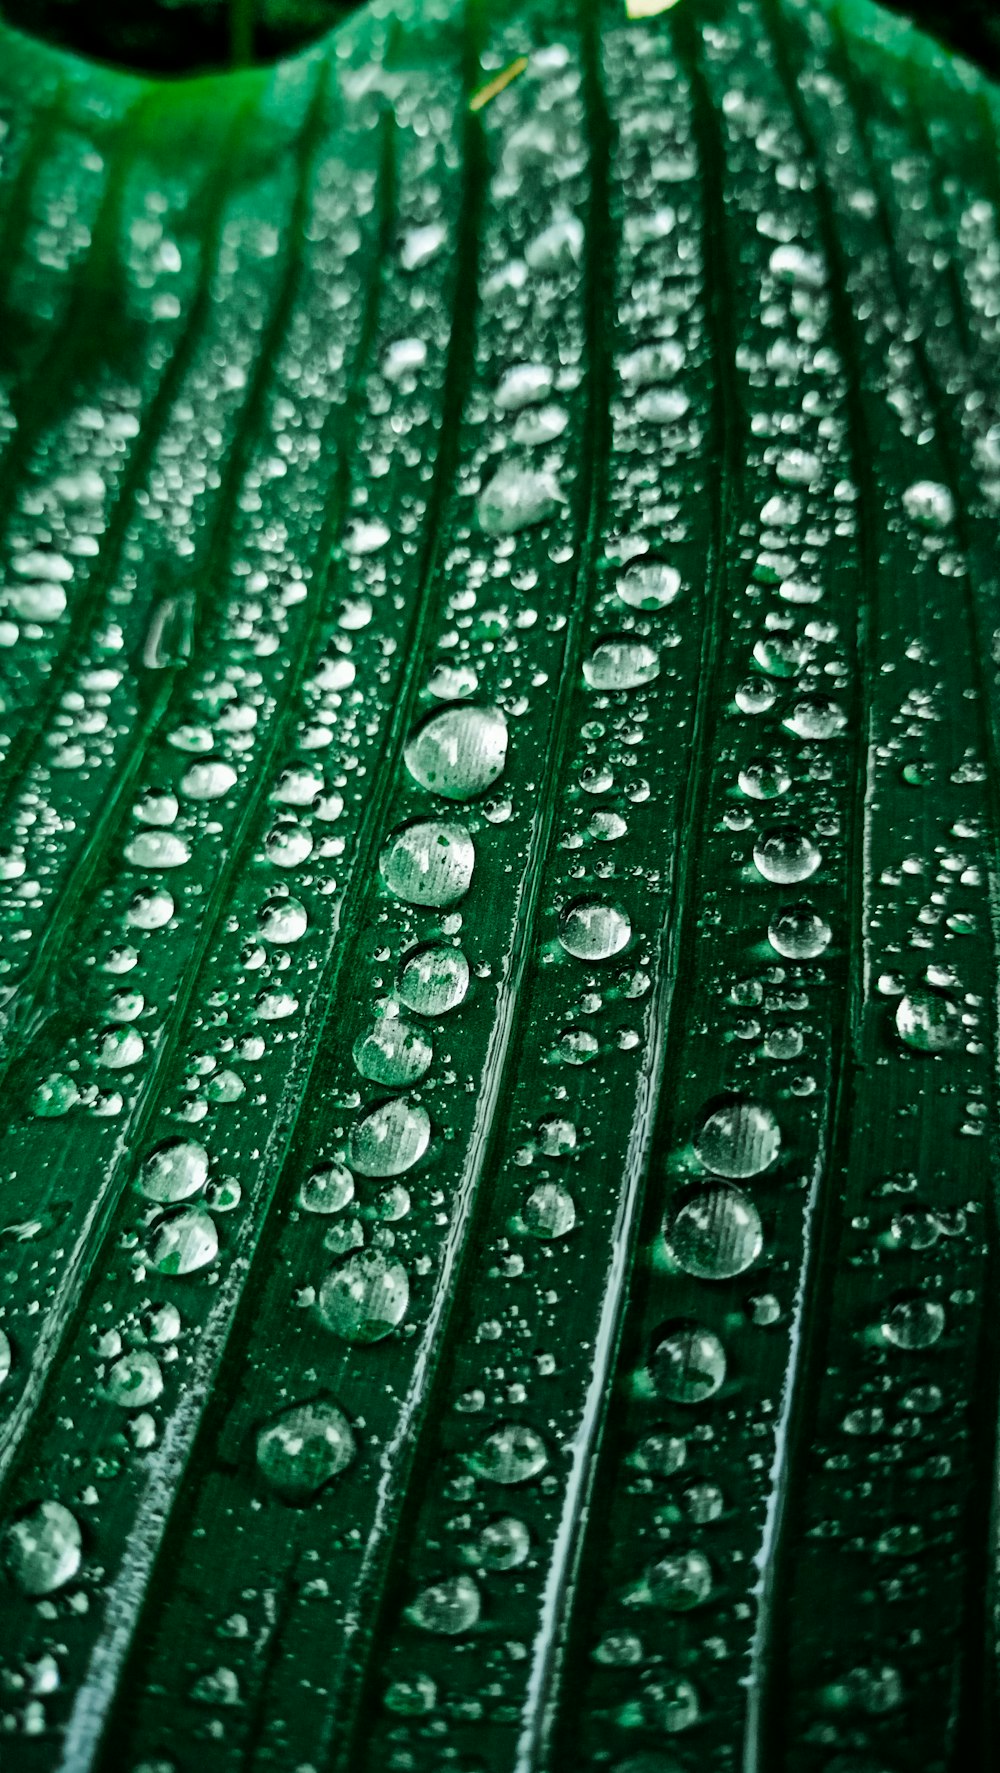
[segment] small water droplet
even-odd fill
[[[543,1240],[554,1240],[567,1235],[573,1228],[576,1222],[576,1208],[573,1198],[566,1189],[554,1183],[543,1183],[529,1193],[522,1208],[521,1218],[525,1229],[532,1235]]]
[[[308,926],[308,916],[305,908],[297,899],[276,895],[265,901],[258,915],[258,931],[262,939],[278,945],[289,945],[301,939]]]
[[[661,609],[673,603],[681,588],[680,573],[668,563],[652,560],[645,560],[633,565],[617,579],[616,592],[623,603],[632,608],[649,611]]]
[[[937,1053],[953,1050],[962,1044],[963,1032],[961,1013],[954,999],[942,991],[914,990],[901,997],[895,1012],[896,1027],[901,1039],[913,1050],[929,1053]]]
[[[469,1457],[468,1463],[477,1476],[504,1485],[512,1485],[526,1482],[538,1475],[548,1465],[548,1453],[541,1436],[528,1425],[508,1421],[494,1430]]]
[[[397,1016],[383,1016],[375,1022],[371,1029],[355,1042],[353,1050],[354,1062],[361,1075],[371,1081],[388,1086],[410,1085],[419,1080],[429,1068],[433,1058],[433,1047],[429,1036],[419,1028]]]
[[[458,1636],[472,1629],[480,1618],[481,1604],[479,1590],[470,1576],[461,1574],[424,1588],[406,1611],[411,1622],[420,1629],[435,1635]]]
[[[147,1198],[162,1204],[169,1204],[182,1201],[199,1192],[207,1182],[209,1167],[208,1153],[199,1143],[175,1137],[163,1142],[147,1157],[140,1172],[139,1185],[142,1192]]]
[[[938,1301],[925,1296],[918,1295],[896,1301],[883,1318],[881,1327],[883,1336],[892,1346],[906,1350],[917,1350],[927,1348],[938,1342],[945,1328],[945,1309]]]
[[[163,1387],[162,1373],[157,1358],[146,1350],[136,1349],[128,1352],[112,1366],[103,1387],[103,1394],[110,1402],[126,1408],[142,1408],[155,1401],[161,1394]]]
[[[196,1272],[212,1263],[218,1254],[218,1231],[210,1214],[198,1208],[185,1209],[160,1222],[156,1229],[150,1256],[152,1265],[159,1273],[181,1276]]]
[[[807,960],[817,958],[829,945],[832,933],[829,925],[812,906],[805,901],[782,908],[773,918],[768,927],[768,940],[779,955],[790,960]]]
[[[604,641],[597,645],[583,665],[583,675],[588,686],[598,691],[622,691],[648,684],[658,677],[660,668],[659,657],[655,649],[646,643],[623,637]]]
[[[654,1344],[650,1360],[651,1376],[657,1393],[677,1403],[693,1404],[705,1401],[721,1388],[726,1375],[726,1357],[722,1343],[714,1332],[694,1322],[682,1321],[666,1329]]]
[[[82,1539],[78,1522],[67,1508],[55,1501],[42,1501],[9,1525],[5,1536],[4,1560],[11,1575],[24,1594],[32,1597],[48,1595],[63,1587],[75,1577],[81,1567]]]
[[[510,535],[545,521],[559,509],[564,499],[557,480],[550,471],[537,469],[515,459],[508,459],[500,464],[490,481],[479,495],[477,513],[481,529],[489,535]]]
[[[465,1000],[470,980],[470,968],[465,955],[458,949],[441,946],[429,946],[415,951],[404,960],[399,981],[399,996],[402,1003],[413,1012],[429,1017],[441,1016],[456,1008]]]

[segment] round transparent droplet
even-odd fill
[[[600,1050],[598,1039],[590,1030],[572,1027],[565,1030],[560,1034],[557,1049],[557,1057],[561,1062],[574,1066],[584,1066],[596,1058]]]
[[[353,1049],[354,1062],[361,1075],[371,1081],[390,1087],[412,1085],[425,1075],[432,1061],[433,1047],[429,1036],[420,1028],[400,1017],[381,1017],[370,1030],[355,1041]]]
[[[802,740],[819,741],[835,738],[846,729],[847,716],[842,707],[830,698],[822,696],[812,696],[800,699],[794,705],[783,723],[786,729]]]
[[[666,1556],[650,1567],[645,1576],[652,1603],[671,1611],[688,1611],[704,1603],[709,1597],[713,1584],[711,1567],[707,1558],[700,1550],[691,1549]]]
[[[420,726],[407,743],[404,755],[409,773],[421,787],[452,800],[466,800],[484,792],[501,776],[506,759],[508,732],[506,719],[497,708],[463,704],[433,715]]]
[[[576,1221],[576,1207],[572,1195],[556,1183],[542,1183],[526,1196],[521,1215],[524,1227],[531,1235],[542,1240],[553,1240],[565,1236],[574,1228]]]
[[[478,1534],[475,1544],[476,1561],[485,1568],[496,1571],[504,1571],[520,1567],[525,1563],[530,1553],[531,1541],[529,1530],[523,1521],[513,1516],[502,1516],[489,1521]]]
[[[162,1204],[170,1204],[182,1201],[197,1193],[204,1187],[208,1177],[209,1165],[208,1154],[203,1146],[193,1141],[175,1137],[162,1142],[143,1163],[139,1177],[139,1185],[142,1193],[149,1199]]]
[[[457,822],[428,820],[413,822],[399,827],[388,839],[380,855],[379,865],[383,880],[391,893],[403,902],[415,905],[442,908],[457,902],[466,894],[471,883],[475,859],[474,845],[468,829]]]
[[[737,1180],[753,1177],[767,1169],[777,1158],[781,1143],[780,1129],[771,1109],[753,1099],[735,1094],[714,1099],[704,1110],[693,1138],[694,1152],[706,1169],[718,1175]]]
[[[452,1637],[461,1635],[471,1630],[480,1618],[481,1604],[479,1591],[471,1576],[461,1574],[431,1585],[421,1591],[406,1613],[412,1624],[431,1634]]]
[[[264,851],[267,859],[272,865],[285,869],[294,869],[308,859],[313,849],[313,838],[308,828],[289,817],[280,821],[268,834],[264,842]]]
[[[477,510],[479,525],[487,535],[511,535],[545,521],[558,510],[562,502],[562,493],[556,478],[550,471],[537,469],[515,459],[502,462],[479,496]]]
[[[627,946],[631,936],[631,924],[627,913],[620,906],[596,899],[580,899],[564,908],[559,920],[558,934],[561,945],[571,956],[591,962],[606,959],[620,952]]]
[[[111,1367],[103,1386],[104,1396],[111,1402],[125,1408],[143,1408],[154,1402],[161,1394],[163,1387],[162,1373],[159,1363],[154,1355],[145,1350],[138,1349],[129,1351]]]
[[[747,1271],[759,1257],[763,1242],[762,1224],[756,1205],[741,1189],[719,1182],[705,1185],[690,1193],[668,1217],[664,1227],[665,1242],[674,1261],[684,1272],[705,1280],[729,1279]]]
[[[548,1116],[540,1122],[536,1131],[536,1140],[539,1152],[546,1157],[560,1157],[569,1155],[577,1146],[577,1131],[574,1123],[563,1116]]]
[[[430,1676],[419,1672],[407,1679],[395,1680],[388,1686],[383,1697],[383,1704],[389,1711],[402,1716],[424,1717],[434,1710],[437,1703],[437,1686]]]
[[[131,901],[125,914],[127,923],[135,928],[148,931],[158,930],[168,924],[174,914],[174,902],[171,894],[164,889],[151,889],[138,892]]]
[[[914,990],[903,996],[897,1006],[895,1016],[896,1027],[900,1037],[907,1046],[916,1051],[934,1054],[953,1050],[961,1046],[963,1039],[963,1025],[959,1006],[952,997],[942,991]]]
[[[343,1340],[355,1344],[368,1344],[381,1340],[392,1333],[404,1318],[409,1300],[409,1278],[402,1264],[382,1250],[373,1248],[359,1251],[329,1273],[321,1286],[317,1302],[318,1313],[326,1327]]]
[[[583,674],[586,682],[592,689],[609,692],[629,690],[652,682],[658,677],[660,668],[659,655],[653,647],[644,642],[623,637],[600,643],[583,663]]]
[[[360,1117],[351,1130],[348,1162],[355,1173],[378,1178],[388,1178],[404,1173],[422,1158],[430,1144],[431,1124],[427,1111],[404,1096],[375,1105]]]
[[[219,1246],[217,1229],[211,1215],[200,1209],[193,1208],[184,1210],[161,1222],[154,1235],[150,1256],[152,1265],[159,1273],[182,1276],[196,1272],[210,1265],[217,1257]]]
[[[503,1485],[514,1485],[526,1482],[540,1474],[548,1464],[548,1453],[542,1437],[528,1425],[517,1423],[505,1423],[492,1432],[469,1457],[469,1465],[478,1476]]]
[[[617,595],[623,603],[632,608],[647,611],[659,610],[673,603],[680,591],[681,581],[679,572],[667,563],[655,561],[643,561],[630,567],[616,581]]]
[[[687,1457],[687,1442],[681,1437],[660,1431],[655,1431],[642,1438],[629,1456],[628,1463],[636,1469],[654,1476],[665,1478],[671,1477],[685,1465]]]
[[[308,926],[308,916],[305,908],[296,898],[275,896],[265,901],[258,915],[258,932],[262,939],[278,945],[289,945],[301,939]]]
[[[59,1502],[43,1501],[15,1520],[7,1529],[4,1546],[4,1560],[11,1577],[25,1595],[39,1597],[53,1593],[63,1587],[78,1574],[82,1556],[82,1538],[79,1525],[73,1514]]]
[[[768,925],[768,938],[775,951],[784,958],[791,960],[811,960],[823,953],[829,944],[832,932],[829,925],[810,904],[803,902],[781,908]]]
[[[920,1295],[895,1302],[883,1318],[881,1326],[883,1336],[892,1346],[906,1350],[921,1350],[932,1346],[940,1339],[945,1327],[945,1309],[937,1300]]]
[[[137,832],[125,847],[125,859],[134,866],[156,870],[174,869],[187,863],[190,858],[190,850],[186,841],[172,832],[159,829],[149,829]]]
[[[655,1342],[650,1356],[650,1373],[655,1389],[660,1396],[681,1404],[697,1404],[713,1396],[723,1384],[726,1373],[726,1356],[722,1343],[714,1332],[694,1322],[683,1321],[667,1328]]]
[[[286,1409],[260,1429],[256,1441],[256,1458],[258,1470],[269,1487],[285,1500],[300,1504],[308,1501],[351,1463],[356,1451],[354,1435],[347,1419],[338,1407],[324,1399]]]
[[[669,1735],[679,1734],[697,1725],[701,1716],[701,1706],[697,1690],[687,1677],[673,1676],[645,1688],[642,1711],[650,1727]]]
[[[954,518],[955,509],[953,496],[949,489],[940,483],[924,480],[913,483],[903,492],[903,503],[907,516],[923,528],[930,531],[944,530]]]
[[[778,797],[787,791],[791,784],[792,777],[780,759],[772,757],[754,757],[738,773],[738,784],[742,792],[750,798],[757,800],[770,800]]]
[[[735,700],[740,711],[752,715],[761,714],[768,711],[774,704],[777,694],[773,684],[763,679],[751,678],[742,683],[735,691]]]
[[[177,798],[172,792],[152,789],[146,792],[134,808],[136,817],[145,824],[156,827],[170,826],[176,818],[179,810]]]
[[[821,865],[821,852],[807,835],[795,825],[784,825],[772,828],[765,832],[754,846],[753,859],[759,872],[765,880],[775,884],[795,884],[812,876]]]
[[[138,1063],[144,1055],[144,1040],[137,1030],[119,1025],[104,1029],[98,1038],[96,1061],[108,1069],[116,1071],[126,1070]]]
[[[187,768],[181,780],[181,791],[190,798],[198,800],[211,800],[223,797],[235,786],[238,779],[236,770],[223,759],[212,757],[196,761]]]
[[[413,1012],[429,1017],[441,1016],[458,1007],[466,996],[470,980],[470,965],[461,950],[443,946],[430,946],[416,951],[405,959],[400,974],[398,994],[402,1003]]]

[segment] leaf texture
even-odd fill
[[[0,1483],[5,1765],[24,1773],[268,1769],[810,1773],[955,1773],[996,1756],[997,1084],[1000,185],[994,88],[874,7],[779,0],[630,7],[421,2],[371,8],[273,72],[167,85],[134,80],[4,37],[0,889],[3,1257]]]

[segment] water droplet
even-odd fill
[[[898,1033],[908,1047],[921,1052],[938,1053],[955,1049],[962,1044],[963,1032],[961,1013],[954,999],[944,992],[925,990],[913,990],[902,997],[897,1005],[895,1020]]]
[[[151,889],[138,892],[131,901],[126,912],[126,922],[133,927],[147,931],[151,931],[164,927],[174,916],[174,902],[170,893],[164,889]]]
[[[540,1122],[536,1134],[538,1149],[542,1155],[553,1158],[569,1155],[575,1148],[577,1141],[576,1127],[573,1122],[561,1116],[550,1116]]]
[[[307,1502],[334,1477],[347,1467],[356,1454],[355,1438],[347,1418],[332,1402],[316,1400],[283,1411],[259,1430],[256,1442],[257,1466],[266,1483],[285,1500],[295,1503]]]
[[[803,740],[820,741],[834,738],[845,730],[847,723],[847,715],[838,703],[828,697],[818,696],[803,697],[795,703],[783,723],[787,730]]]
[[[689,1193],[665,1224],[664,1234],[668,1249],[676,1264],[687,1273],[706,1280],[731,1278],[745,1272],[755,1262],[761,1251],[763,1235],[760,1217],[754,1202],[738,1188],[720,1182],[701,1186]]]
[[[524,363],[511,367],[502,377],[495,396],[497,406],[502,411],[518,411],[523,407],[540,401],[551,391],[554,379],[552,369],[547,365],[536,363]]]
[[[190,798],[198,800],[210,800],[222,797],[234,787],[238,779],[235,769],[226,761],[214,757],[201,760],[189,766],[181,779],[181,791]]]
[[[153,826],[168,826],[174,822],[180,809],[175,795],[167,791],[149,790],[134,808],[135,816],[143,823]]]
[[[170,869],[182,866],[190,860],[190,850],[186,841],[175,834],[164,830],[152,829],[138,832],[125,847],[125,859],[134,866],[152,869]]]
[[[110,1402],[126,1408],[141,1408],[155,1401],[161,1394],[163,1387],[162,1373],[157,1358],[146,1350],[131,1350],[112,1366],[103,1387],[103,1394]]]
[[[814,908],[804,901],[783,908],[773,917],[768,927],[768,940],[779,955],[790,960],[807,960],[816,958],[825,951],[831,939],[831,928]]]
[[[342,1166],[335,1164],[316,1169],[300,1185],[298,1200],[303,1209],[309,1212],[326,1215],[339,1213],[353,1199],[355,1190],[354,1180],[349,1171]]]
[[[429,946],[413,952],[404,960],[399,981],[399,996],[402,1003],[413,1012],[430,1017],[438,1017],[451,1011],[464,1001],[470,981],[470,967],[465,955],[458,949],[441,946]]]
[[[280,820],[264,840],[264,851],[267,859],[272,865],[285,869],[293,869],[309,858],[313,849],[313,839],[309,830],[289,815]]]
[[[389,1711],[404,1716],[425,1716],[434,1710],[437,1702],[437,1690],[435,1682],[427,1674],[417,1673],[411,1679],[393,1681],[386,1690],[382,1702]]]
[[[431,1125],[427,1111],[404,1096],[379,1103],[362,1114],[351,1130],[348,1162],[356,1173],[372,1177],[383,1178],[396,1176],[409,1169],[423,1157],[430,1143]]]
[[[807,835],[796,826],[788,824],[771,828],[762,835],[754,847],[753,860],[759,872],[765,880],[777,884],[792,884],[805,880],[815,873],[822,863],[821,852]]]
[[[735,700],[740,711],[752,715],[760,714],[768,711],[774,704],[777,693],[772,683],[756,678],[752,678],[747,680],[735,690]]]
[[[673,602],[679,593],[681,585],[680,574],[675,568],[664,562],[645,560],[630,567],[617,581],[616,588],[618,596],[624,604],[632,608],[649,611],[664,608]]]
[[[319,1292],[317,1310],[326,1327],[349,1343],[369,1344],[387,1337],[403,1320],[409,1301],[409,1280],[404,1266],[378,1248],[359,1251],[327,1275]]]
[[[548,470],[535,469],[512,458],[502,462],[478,498],[477,513],[480,526],[486,534],[495,535],[513,534],[545,521],[557,511],[564,499],[555,476]]]
[[[208,1154],[204,1147],[192,1141],[175,1137],[165,1141],[154,1150],[145,1161],[140,1172],[139,1185],[143,1194],[149,1199],[162,1204],[168,1204],[183,1201],[201,1190],[207,1181],[209,1166]]]
[[[80,1099],[79,1090],[74,1079],[67,1074],[53,1073],[43,1080],[34,1091],[30,1100],[30,1111],[36,1118],[58,1118],[69,1112]]]
[[[278,945],[287,945],[296,942],[304,935],[308,925],[308,916],[304,906],[293,897],[275,896],[265,901],[258,915],[258,930],[262,939]]]
[[[118,1025],[104,1029],[98,1037],[97,1062],[110,1070],[126,1070],[139,1062],[144,1054],[144,1042],[137,1030]]]
[[[397,828],[388,839],[380,855],[380,871],[387,887],[396,897],[407,903],[441,908],[457,902],[470,888],[476,853],[471,837],[465,825],[449,821],[426,820],[412,822]]]
[[[692,1404],[702,1402],[716,1393],[723,1383],[726,1372],[725,1350],[717,1334],[692,1321],[681,1321],[665,1330],[653,1346],[650,1361],[650,1371],[655,1388],[660,1395],[676,1403]]]
[[[559,940],[566,952],[577,958],[592,961],[607,959],[624,950],[631,937],[631,924],[627,913],[619,906],[594,899],[580,899],[565,907],[560,917],[558,930]]]
[[[569,1028],[560,1033],[557,1050],[557,1055],[563,1062],[575,1066],[584,1066],[595,1058],[600,1050],[597,1038],[590,1030],[578,1028]]]
[[[687,1456],[687,1443],[683,1438],[656,1431],[643,1437],[629,1456],[628,1463],[636,1469],[660,1477],[667,1478],[673,1475],[684,1466]]]
[[[180,1276],[195,1272],[211,1264],[219,1253],[218,1233],[213,1218],[206,1212],[197,1208],[186,1209],[160,1222],[156,1229],[150,1257],[153,1266],[160,1273]]]
[[[694,1149],[699,1160],[707,1170],[727,1178],[746,1179],[760,1174],[772,1164],[779,1153],[781,1141],[780,1129],[773,1113],[769,1108],[749,1098],[734,1094],[720,1097],[709,1103],[703,1113],[693,1140]]]
[[[409,740],[405,750],[405,763],[412,777],[424,788],[453,800],[465,800],[483,792],[499,778],[505,765],[508,737],[506,720],[499,709],[468,704],[462,704],[430,716]]]
[[[354,1063],[363,1077],[382,1085],[396,1086],[413,1084],[425,1074],[432,1062],[433,1046],[429,1036],[416,1026],[396,1016],[382,1016],[368,1032],[356,1040],[353,1050]]]
[[[77,1575],[81,1564],[82,1540],[78,1522],[68,1509],[58,1502],[43,1501],[9,1525],[5,1537],[4,1560],[11,1575],[24,1594],[34,1597],[47,1595],[63,1587]]]
[[[542,1438],[530,1426],[508,1421],[494,1430],[469,1457],[468,1463],[477,1476],[504,1485],[512,1485],[526,1482],[539,1474],[548,1465],[548,1453]]]
[[[435,1635],[456,1636],[471,1630],[479,1620],[481,1607],[479,1590],[470,1576],[462,1574],[445,1579],[422,1590],[411,1607],[406,1610],[409,1620],[419,1628]]]
[[[562,1187],[553,1183],[543,1183],[529,1193],[523,1205],[521,1215],[524,1227],[531,1235],[544,1240],[558,1239],[568,1234],[576,1224],[576,1207],[572,1196]]]
[[[938,531],[945,529],[954,519],[955,509],[953,496],[945,485],[924,479],[913,484],[903,492],[903,506],[908,516],[927,530]]]
[[[487,1522],[478,1534],[475,1544],[476,1561],[486,1568],[495,1571],[504,1571],[519,1567],[525,1563],[529,1555],[531,1543],[529,1530],[523,1521],[511,1516],[501,1516]]]
[[[626,638],[608,640],[597,645],[583,665],[583,673],[586,683],[593,689],[601,691],[620,691],[642,686],[655,680],[659,674],[659,658],[655,649],[646,643]]]
[[[624,382],[638,388],[665,381],[683,368],[685,359],[684,346],[676,339],[662,339],[650,345],[641,347],[621,358],[618,364],[619,374]]]
[[[776,798],[787,791],[791,784],[792,777],[779,758],[762,756],[751,759],[739,772],[738,783],[743,793],[756,800],[766,800]]]
[[[646,1581],[652,1603],[672,1611],[687,1611],[704,1603],[710,1595],[713,1583],[711,1567],[707,1558],[700,1550],[692,1549],[664,1557],[647,1570]]]
[[[913,1297],[899,1300],[891,1306],[882,1321],[882,1333],[886,1341],[895,1347],[906,1350],[927,1349],[939,1340],[945,1328],[945,1310],[939,1302],[928,1297],[918,1295]]]

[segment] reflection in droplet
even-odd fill
[[[896,1027],[900,1037],[908,1047],[920,1052],[937,1053],[953,1050],[963,1043],[963,1030],[961,1012],[955,1000],[945,992],[934,990],[912,990],[902,997],[897,1006],[895,1016]]]
[[[809,878],[820,867],[822,860],[821,852],[807,835],[798,827],[790,824],[771,828],[763,834],[753,848],[753,861],[763,878],[775,884],[794,884]]]
[[[594,961],[610,958],[627,946],[631,936],[631,924],[627,913],[619,906],[596,899],[580,899],[567,906],[560,916],[558,930],[560,943],[569,954],[580,959]]]
[[[471,883],[476,853],[466,826],[450,821],[426,820],[400,826],[388,839],[380,855],[380,871],[387,887],[396,897],[407,903],[441,908],[454,903],[465,895]]]
[[[330,1401],[317,1400],[284,1410],[257,1433],[256,1458],[259,1471],[270,1487],[286,1500],[297,1503],[307,1502],[352,1461],[356,1450],[353,1432],[343,1412]]]
[[[694,1151],[706,1169],[718,1175],[737,1180],[759,1175],[772,1164],[779,1152],[781,1141],[780,1129],[773,1113],[768,1107],[747,1097],[734,1095],[714,1099],[704,1111],[693,1139]]]
[[[696,1323],[684,1321],[667,1328],[654,1343],[650,1358],[650,1371],[655,1389],[662,1396],[676,1403],[691,1404],[702,1402],[719,1390],[726,1375],[726,1356],[721,1342],[714,1332]]]
[[[424,788],[453,800],[464,800],[482,793],[498,779],[504,768],[508,739],[507,722],[499,709],[471,704],[462,704],[431,716],[412,735],[405,749],[405,763],[412,777]]]
[[[403,1320],[409,1301],[409,1282],[407,1272],[400,1262],[377,1248],[359,1251],[329,1273],[321,1286],[316,1308],[325,1326],[348,1343],[369,1344],[387,1337]]]
[[[810,904],[801,902],[782,908],[772,919],[768,928],[768,940],[779,955],[790,960],[807,960],[817,958],[829,944],[832,932],[828,924]]]
[[[405,1097],[397,1097],[372,1107],[360,1116],[351,1130],[348,1161],[355,1173],[380,1178],[397,1176],[408,1170],[424,1156],[430,1142],[431,1124],[426,1109]]]
[[[664,1227],[665,1240],[675,1263],[685,1272],[706,1280],[731,1278],[744,1272],[757,1260],[763,1244],[761,1220],[755,1204],[741,1189],[718,1181],[691,1191],[668,1218]]]
[[[448,1013],[462,1003],[467,993],[470,979],[469,963],[460,949],[441,946],[430,946],[413,952],[404,960],[399,981],[399,996],[402,1003],[413,1012],[429,1017],[436,1017]]]

